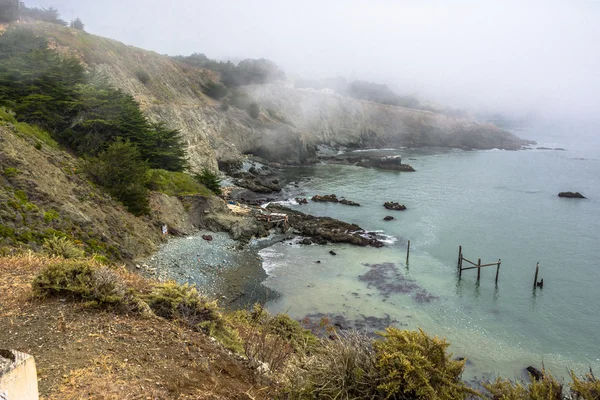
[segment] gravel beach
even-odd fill
[[[228,233],[201,231],[193,235],[185,237],[171,239],[165,244],[160,247],[158,252],[150,258],[140,261],[136,266],[146,274],[162,281],[174,280],[180,283],[196,284],[199,290],[209,296],[218,299],[220,304],[227,308],[239,308],[248,306],[256,302],[266,302],[278,295],[261,284],[266,277],[258,251],[276,241],[281,240],[280,236],[273,236],[257,241],[253,241],[248,245],[244,245],[232,239]],[[212,240],[204,240],[202,235],[210,235]]]

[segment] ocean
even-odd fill
[[[298,319],[325,316],[360,328],[379,329],[388,324],[407,329],[423,328],[429,334],[447,338],[455,356],[468,358],[465,379],[479,379],[497,374],[513,379],[523,377],[523,369],[528,366],[545,367],[558,376],[567,376],[570,368],[582,374],[591,367],[600,371],[600,269],[598,253],[600,242],[600,145],[590,140],[581,142],[568,135],[547,136],[537,146],[566,147],[566,151],[530,150],[517,151],[383,150],[379,154],[400,155],[417,170],[409,173],[327,164],[287,169],[286,179],[299,184],[290,193],[290,197],[332,193],[360,203],[361,207],[309,202],[308,206],[286,202],[290,207],[315,215],[330,216],[380,233],[388,245],[380,249],[337,244],[305,246],[291,239],[260,251],[267,277],[262,284],[282,295],[266,304],[271,313],[286,312]],[[464,271],[459,281],[457,270],[458,245],[463,247],[464,258],[485,264],[502,260],[498,285],[494,283],[496,267],[483,267],[479,283],[476,270]],[[406,212],[388,211],[382,206],[385,201],[396,201],[408,206]],[[585,200],[557,198],[560,191],[578,191],[587,196]],[[533,290],[535,267],[539,261],[543,289]],[[410,262],[406,266],[406,248],[408,239],[411,243]],[[395,221],[382,221],[386,215],[395,216]]]

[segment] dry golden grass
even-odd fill
[[[201,333],[191,330],[180,324],[154,316],[141,316],[137,313],[125,313],[107,309],[91,308],[85,303],[59,298],[40,299],[33,296],[31,282],[41,270],[51,265],[78,262],[31,253],[0,258],[0,327],[0,342],[2,346],[19,350],[33,355],[37,363],[40,392],[45,400],[96,399],[254,399],[272,398],[269,388],[255,386],[253,373],[245,364]],[[153,283],[121,266],[113,270],[130,286],[141,292],[148,292]],[[97,260],[87,260],[96,267],[102,267]]]

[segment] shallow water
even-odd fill
[[[357,224],[368,230],[380,230],[398,240],[382,249],[350,247],[346,245],[302,246],[293,242],[280,243],[261,251],[264,269],[269,276],[263,284],[283,295],[267,305],[272,312],[287,312],[297,318],[321,313],[344,316],[347,321],[364,321],[364,317],[390,318],[398,326],[413,328],[421,327],[430,333],[449,338],[455,355],[467,357],[474,363],[468,367],[466,379],[492,372],[511,377],[520,376],[527,365],[544,366],[564,377],[568,367],[583,372],[590,366],[600,370],[600,298],[597,248],[600,236],[600,157],[588,147],[566,151],[488,151],[474,152],[452,151],[430,154],[399,151],[405,161],[418,169],[414,174],[337,165],[324,165],[290,170],[288,179],[301,181],[299,192],[307,196],[333,193],[363,204],[360,208],[334,204],[312,203],[291,207],[316,215],[326,215]],[[499,285],[494,286],[495,267],[483,268],[479,284],[474,270],[464,271],[462,280],[458,280],[456,265],[459,244],[468,259],[490,263],[502,259]],[[556,193],[568,190],[581,192],[589,198],[585,200],[559,199]],[[387,211],[381,205],[386,201],[399,201],[409,208],[403,212]],[[540,278],[544,278],[544,289],[532,291],[536,262],[540,262]],[[405,265],[407,239],[412,241],[409,269]],[[385,215],[393,215],[397,220],[384,222]],[[371,271],[372,280],[363,278]],[[337,256],[328,254],[333,248]]]

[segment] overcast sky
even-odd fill
[[[534,112],[560,118],[600,120],[600,0],[497,0],[299,0],[174,0],[24,0],[28,6],[56,6],[68,21],[73,15],[82,19],[89,32],[119,40],[132,45],[172,55],[200,52],[217,59],[269,58],[279,64],[289,74],[298,73],[306,77],[342,76],[391,84],[403,91],[439,101],[447,105],[519,114]]]

